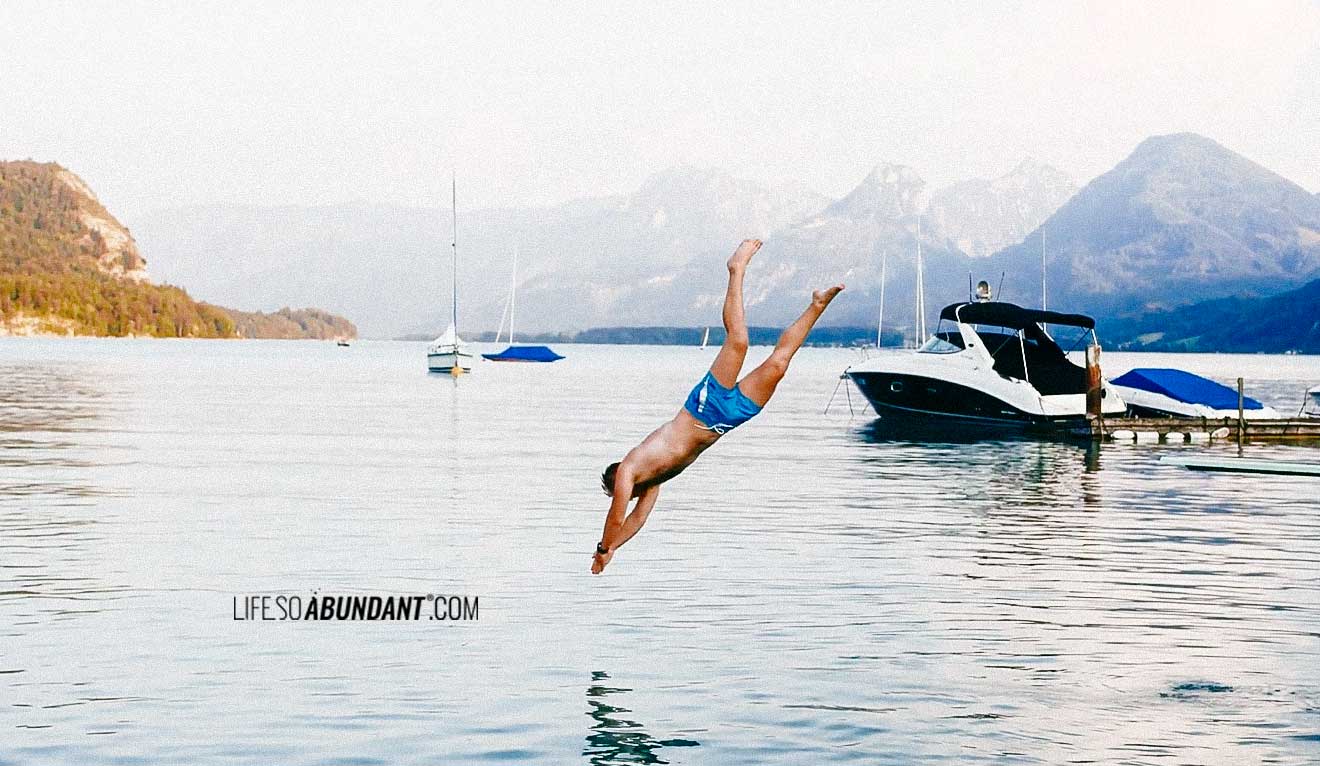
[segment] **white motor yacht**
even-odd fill
[[[1008,430],[1069,430],[1087,427],[1087,369],[1073,362],[1046,329],[1045,325],[1080,329],[1095,344],[1094,320],[1088,316],[1025,308],[1009,303],[984,301],[947,305],[942,311],[936,332],[916,351],[881,354],[849,367],[844,373],[860,388],[882,419],[914,418],[925,422]],[[1101,414],[1122,416],[1128,406],[1103,378],[1101,382]]]

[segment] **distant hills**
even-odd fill
[[[0,335],[54,334],[214,338],[237,337],[334,337],[356,334],[351,322],[315,310],[283,311],[273,315],[237,311],[193,300],[182,288],[150,282],[145,263],[130,232],[105,209],[81,179],[55,163],[0,162]]]
[[[1320,354],[1320,280],[1315,280],[1295,290],[1268,297],[1231,297],[1202,302],[1170,310],[1147,313],[1139,317],[1116,320],[1105,328],[1105,338],[1122,350],[1160,351],[1206,351],[1252,353],[1256,352],[1275,353],[1294,351],[1310,354]]]

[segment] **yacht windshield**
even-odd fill
[[[919,350],[920,353],[935,353],[940,354],[955,353],[962,350],[962,347],[951,342],[947,338],[947,334],[942,333],[931,336]]]

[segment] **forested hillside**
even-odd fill
[[[110,214],[76,175],[54,163],[0,162],[0,335],[52,334],[213,338],[246,337],[354,337],[353,325],[345,319],[314,310],[284,311],[268,315],[239,312],[196,301],[179,287],[155,284],[148,280],[144,261],[129,231]]]

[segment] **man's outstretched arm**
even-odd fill
[[[611,503],[605,520],[601,543],[608,549],[612,547],[611,541],[618,536],[618,530],[624,523],[628,505],[632,498],[635,482],[632,470],[620,465],[615,474]]]
[[[658,485],[647,488],[639,498],[635,507],[628,515],[617,531],[617,538],[612,542],[606,539],[605,544],[609,550],[616,550],[630,540],[640,529],[645,523],[658,498],[660,489]]]

